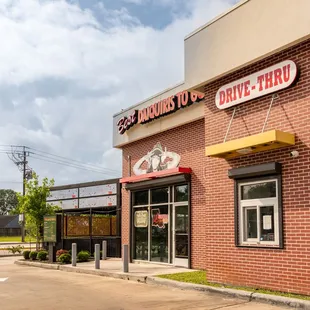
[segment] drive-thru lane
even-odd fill
[[[149,285],[89,275],[85,275],[23,266],[18,266],[13,264],[15,258],[0,258],[0,278],[7,278],[5,282],[0,282],[0,310],[44,309],[48,310],[65,308],[66,309],[113,309],[117,310],[124,309],[173,309],[177,310],[182,309],[219,309],[262,310],[279,310],[284,308],[261,304],[251,303],[241,300],[224,297],[220,295],[216,295]]]

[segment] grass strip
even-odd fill
[[[7,237],[0,237],[0,242],[18,242],[22,243],[21,240],[21,236],[9,236]],[[29,237],[25,237],[25,242],[31,242],[29,241],[35,242],[35,240],[31,240]]]
[[[259,293],[272,295],[286,297],[299,299],[306,300],[310,300],[310,296],[300,295],[299,294],[287,293],[282,292],[263,289],[247,287],[234,286],[211,283],[207,280],[207,275],[206,271],[196,271],[192,272],[188,272],[171,274],[162,275],[158,275],[157,277],[165,279],[177,281],[181,282],[197,284],[215,287],[234,289],[247,291],[255,293]]]

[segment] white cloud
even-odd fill
[[[127,3],[138,4],[142,4],[146,2],[150,2],[147,0],[123,0],[123,2]]]
[[[109,10],[103,5],[95,9],[100,10],[102,20],[97,20],[91,10],[83,10],[76,4],[70,4],[65,1],[40,0],[1,0],[0,5],[0,38],[2,42],[0,52],[0,109],[1,116],[0,131],[0,144],[11,144],[28,145],[35,148],[97,165],[101,165],[120,171],[121,163],[120,151],[112,150],[112,114],[183,80],[183,42],[184,36],[230,6],[229,0],[194,0],[186,2],[191,14],[186,17],[176,17],[165,29],[159,30],[143,25],[124,8],[120,10]],[[55,178],[57,183],[76,182],[104,178],[109,176],[86,172],[42,162],[30,157],[29,164],[41,175]],[[4,155],[0,153],[1,180],[18,180],[22,177],[17,170]]]

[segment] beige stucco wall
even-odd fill
[[[204,118],[204,107],[203,102],[195,103],[190,106],[155,120],[149,123],[143,124],[137,124],[125,132],[123,135],[119,134],[117,124],[120,119],[125,116],[127,117],[137,109],[140,110],[180,92],[186,90],[183,84],[180,84],[175,87],[167,90],[161,93],[115,115],[113,119],[113,147],[120,147],[124,145],[156,134],[194,121],[200,119]]]
[[[310,37],[310,0],[246,0],[239,3],[230,11],[225,13],[188,36],[185,40],[185,87],[188,89],[201,89],[198,87],[237,69],[245,66],[294,44]]]

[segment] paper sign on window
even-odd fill
[[[134,224],[136,228],[143,228],[148,227],[148,211],[136,211],[134,215]]]
[[[153,209],[152,212],[152,226],[155,226],[159,228],[165,228],[165,225],[168,224],[168,214],[160,214],[160,210],[158,209]]]
[[[263,229],[266,230],[271,230],[272,228],[272,216],[270,215],[267,215],[263,216]]]

